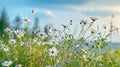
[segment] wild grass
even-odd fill
[[[107,26],[103,26],[101,29],[105,30],[101,32],[92,28],[93,25],[96,21],[98,19],[94,18],[90,18],[91,20],[90,22],[83,20],[79,23],[80,27],[79,34],[76,39],[76,37],[74,37],[74,35],[69,32],[70,30],[70,28],[69,28],[72,24],[72,20],[69,21],[71,22],[67,25],[61,25],[63,26],[63,30],[52,28],[54,27],[48,26],[47,25],[46,29],[37,29],[32,31],[31,34],[27,33],[27,31],[25,30],[15,30],[8,28],[5,29],[6,33],[1,37],[0,38],[0,67],[120,67],[120,50],[118,49],[116,49],[114,50],[109,47],[107,47],[105,52],[102,52],[102,49],[106,47],[106,46],[110,44],[109,38],[111,37],[112,33],[116,31],[117,28],[110,28],[110,31],[103,33],[108,29]],[[27,20],[28,19],[24,20],[27,21]],[[89,35],[88,33],[89,31]]]

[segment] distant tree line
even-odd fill
[[[6,11],[4,7],[0,13],[0,35],[1,37],[4,33],[5,35],[4,29],[8,28],[17,29],[23,29],[23,25],[22,27],[23,24],[23,21],[21,17],[19,15],[17,16],[16,17],[13,22],[9,22],[9,19]],[[34,30],[39,28],[39,18],[37,17],[35,17],[33,26],[32,30],[33,28]],[[11,26],[11,24],[12,24],[12,25]]]
[[[7,15],[5,8],[4,7],[0,14],[0,35],[1,37],[4,33],[4,29],[8,27],[9,27],[9,23]]]

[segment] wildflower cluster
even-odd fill
[[[119,53],[115,53],[118,51],[113,51],[110,49],[106,49],[106,52],[102,52],[102,49],[106,48],[109,43],[109,36],[111,36],[111,32],[109,32],[103,33],[98,30],[96,30],[92,27],[95,22],[98,19],[96,18],[89,18],[91,19],[90,23],[88,20],[82,20],[80,23],[80,28],[78,37],[76,39],[72,33],[70,33],[70,28],[69,28],[72,24],[73,21],[71,19],[70,22],[68,25],[61,25],[63,26],[63,30],[54,28],[53,27],[48,25],[45,29],[37,29],[33,30],[29,33],[26,32],[28,31],[20,30],[16,30],[8,28],[5,29],[6,33],[4,37],[4,39],[0,38],[0,66],[2,67],[6,66],[7,67],[89,67],[87,66],[94,67],[103,67],[101,66],[107,67],[120,66],[120,63],[119,65],[120,60],[118,55],[120,55],[120,51]],[[31,21],[27,18],[22,19],[27,22]],[[107,26],[104,25],[103,29],[107,29]],[[31,13],[35,13],[33,9]],[[113,32],[117,29],[115,29],[111,31]],[[114,54],[116,55],[113,55]],[[109,62],[106,62],[107,61]]]

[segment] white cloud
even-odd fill
[[[57,18],[53,11],[51,10],[44,9],[35,8],[31,10],[34,10],[35,14],[41,13],[45,15],[49,16],[53,18]]]
[[[53,18],[56,18],[55,14],[50,10],[44,10],[44,13],[49,16]]]
[[[115,12],[120,13],[120,5],[116,3],[120,3],[119,2],[118,0],[116,1],[112,1],[110,2],[107,0],[108,1],[104,0],[96,0],[98,1],[95,0],[94,1],[90,1],[82,5],[76,5],[78,6],[74,5],[67,5],[67,8],[72,9],[78,11],[104,11]]]
[[[120,5],[110,5],[112,6],[108,5],[110,6],[104,5],[99,6],[95,5],[89,5],[85,6],[87,5],[83,6],[78,6],[71,5],[67,6],[68,8],[78,11],[106,11],[113,12],[120,13]]]

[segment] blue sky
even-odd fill
[[[56,26],[60,26],[62,24],[66,24],[72,19],[74,23],[73,26],[77,26],[75,25],[79,24],[80,20],[84,19],[88,19],[90,17],[97,17],[99,19],[96,24],[105,24],[110,22],[111,15],[114,14],[115,16],[114,20],[113,20],[115,25],[118,27],[120,27],[120,1],[118,0],[0,0],[0,12],[2,8],[5,7],[7,11],[9,18],[10,22],[13,22],[14,18],[18,15],[21,17],[28,17],[32,19],[37,16],[38,18],[39,16],[40,22],[40,26],[42,27],[46,24],[54,24]],[[35,10],[36,14],[33,15],[31,12],[32,8],[33,9]]]

